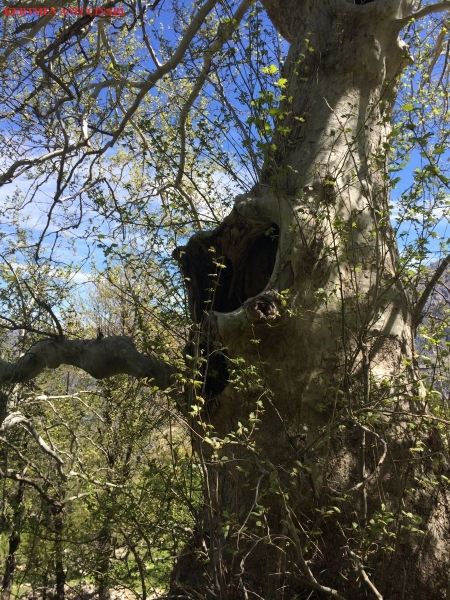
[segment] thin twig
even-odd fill
[[[236,26],[243,18],[248,9],[254,0],[242,0],[232,18],[222,30],[219,29],[219,35],[204,52],[203,59],[203,65],[199,76],[180,112],[178,123],[178,128],[180,136],[180,158],[177,172],[174,183],[170,183],[163,186],[159,191],[159,194],[169,188],[174,188],[181,192],[181,184],[185,170],[186,158],[186,121],[193,105],[202,89],[211,69],[213,57],[231,37],[236,28]],[[198,214],[197,209],[188,195],[182,192],[182,194],[188,202],[193,212],[195,222],[198,229],[202,229]]]
[[[304,557],[302,546],[301,542],[291,516],[292,509],[287,504],[285,496],[280,486],[278,486],[280,497],[284,506],[286,519],[291,536],[296,548],[299,562],[300,568],[308,581],[308,583],[312,588],[320,590],[321,592],[338,600],[345,600],[345,598],[335,589],[322,585],[317,581]]]
[[[26,280],[23,280],[23,283],[34,300],[36,304],[45,310],[49,313],[55,325],[57,330],[60,337],[64,337],[64,333],[61,325],[59,321],[51,307],[47,302],[43,300],[38,298],[31,287]]]
[[[343,548],[347,553],[355,562],[361,575],[366,583],[372,591],[377,599],[378,600],[383,600],[383,597],[372,582],[368,576],[365,570],[360,558],[347,546]]]
[[[383,445],[383,453],[379,460],[377,465],[372,473],[366,477],[360,482],[354,486],[340,493],[343,495],[357,490],[366,485],[368,481],[372,479],[378,474],[385,459],[387,455],[388,446],[385,440],[375,432],[366,427],[358,422],[354,423],[359,427],[365,432],[369,433],[377,438]]]

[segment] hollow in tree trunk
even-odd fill
[[[199,329],[187,353],[193,369],[203,374],[205,385],[190,391],[189,407],[198,436],[197,448],[205,469],[205,508],[194,539],[174,570],[172,589],[200,598],[335,598],[444,599],[449,591],[449,497],[441,485],[441,478],[449,469],[438,433],[427,420],[414,370],[414,328],[411,306],[399,274],[397,247],[390,227],[387,164],[396,80],[410,59],[399,34],[409,2],[374,2],[262,0],[271,20],[291,45],[282,76],[287,80],[280,107],[281,113],[258,185],[249,193],[237,197],[233,211],[215,231],[197,233],[176,255],[186,279],[192,317]]]

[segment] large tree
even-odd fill
[[[419,6],[411,0],[348,1],[261,0],[267,16],[290,46],[278,84],[280,95],[278,107],[262,93],[254,102],[260,110],[253,123],[268,135],[257,145],[263,159],[258,180],[248,192],[236,196],[233,209],[215,229],[201,230],[174,253],[185,279],[193,328],[186,350],[185,397],[177,403],[191,417],[194,446],[204,469],[205,499],[195,534],[173,571],[172,592],[183,597],[242,598],[447,598],[450,588],[448,458],[417,371],[414,337],[428,295],[449,261],[444,259],[416,306],[412,305],[390,221],[389,157],[394,140],[392,117],[399,79],[412,59],[400,34],[413,22],[450,8],[450,1]],[[133,78],[133,67],[117,60],[100,24],[98,50],[112,59],[111,78],[77,82],[63,69],[66,46],[93,23],[84,16],[49,42],[39,38],[33,59],[42,72],[34,92],[23,91],[21,110],[30,105],[45,129],[58,131],[58,144],[36,158],[31,151],[10,161],[0,180],[6,183],[33,167],[55,172],[57,187],[50,213],[98,184],[92,167],[78,191],[65,188],[64,179],[88,158],[98,162],[127,134],[129,124],[144,139],[148,125],[139,110],[155,85],[193,53],[193,83],[183,94],[176,128],[181,150],[166,160],[177,160],[174,181],[162,181],[156,191],[162,199],[169,188],[179,190],[195,222],[201,225],[190,194],[182,189],[190,156],[186,136],[190,112],[206,82],[223,94],[220,78],[214,76],[214,59],[229,59],[223,50],[252,3],[224,3],[230,15],[211,22],[211,11],[221,5],[215,0],[198,5],[188,21],[180,11],[180,35],[164,63],[159,62],[147,36],[144,47],[157,66]],[[175,366],[138,351],[127,337],[103,337],[93,340],[72,340],[66,335],[53,311],[41,302],[58,327],[57,336],[37,342],[18,362],[1,362],[3,383],[27,382],[45,368],[71,363],[100,379],[119,373],[152,378],[161,389],[173,387]],[[83,94],[90,93],[78,114],[68,112]],[[4,54],[7,59],[21,42],[11,41]],[[80,128],[76,137],[66,131],[70,120]],[[111,94],[110,104],[100,95],[103,88]],[[41,93],[41,105],[33,105],[34,96]],[[48,224],[35,252],[41,250]],[[266,64],[266,74],[277,70]]]

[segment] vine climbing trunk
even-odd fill
[[[201,374],[205,385],[191,389],[189,407],[197,434],[197,449],[205,468],[205,508],[194,540],[174,569],[173,588],[198,597],[228,598],[385,598],[444,599],[449,590],[449,499],[439,482],[448,467],[438,433],[429,426],[414,372],[414,333],[411,304],[401,282],[396,243],[390,227],[387,161],[391,144],[391,115],[398,77],[411,58],[398,35],[411,2],[379,0],[365,4],[336,0],[309,2],[300,0],[263,0],[268,16],[291,45],[280,84],[284,85],[278,117],[259,183],[250,193],[237,196],[233,211],[215,231],[200,232],[176,253],[186,281],[192,317],[199,327],[187,354],[194,374]]]

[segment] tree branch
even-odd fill
[[[138,352],[130,338],[123,336],[112,336],[107,338],[86,340],[48,339],[40,341],[15,363],[10,363],[0,359],[0,383],[19,383],[28,381],[34,378],[47,368],[55,369],[61,365],[71,365],[82,369],[97,379],[101,379],[119,374],[127,374],[139,378],[151,378],[160,389],[167,389],[171,383],[171,379],[176,370],[169,364]]]
[[[420,322],[422,317],[422,313],[426,303],[433,290],[437,284],[440,278],[450,263],[450,254],[442,260],[442,261],[436,269],[432,277],[426,286],[413,310],[413,325],[415,329]],[[450,1],[448,4],[450,5]]]
[[[86,154],[96,154],[100,156],[106,153],[108,149],[112,148],[147,94],[164,76],[176,68],[183,58],[193,39],[208,15],[216,5],[219,0],[207,0],[198,9],[187,28],[172,56],[162,65],[152,72],[142,84],[141,88],[128,109],[123,116],[122,120],[115,131],[111,133],[111,139],[101,148],[97,150],[91,150]],[[0,177],[0,186],[10,182],[15,178],[21,175],[33,166],[38,165],[45,161],[85,148],[88,144],[83,140],[66,148],[55,150],[37,158],[16,160]],[[69,90],[69,100],[74,99],[73,93]],[[66,87],[63,81],[58,81],[62,88]],[[48,69],[44,64],[38,65],[44,70]],[[43,58],[38,54],[38,60]],[[30,34],[24,38],[29,39]],[[50,74],[54,80],[54,74]]]
[[[203,65],[199,76],[189,96],[180,112],[178,126],[180,133],[180,162],[174,185],[175,189],[180,186],[183,176],[185,167],[186,149],[186,133],[185,129],[187,117],[205,82],[210,71],[213,57],[222,47],[227,42],[231,39],[233,33],[238,25],[253,2],[253,0],[242,0],[233,16],[223,28],[219,30],[218,36],[205,51],[203,57]],[[197,226],[201,229],[198,218],[196,218]],[[191,207],[196,215],[195,207]]]
[[[6,65],[8,59],[14,51],[29,43],[33,39],[35,38],[40,31],[50,23],[54,15],[52,14],[37,19],[33,28],[25,34],[8,45],[5,50],[0,56],[0,65]],[[51,5],[55,8],[59,7],[63,4],[63,0],[57,0]]]
[[[4,472],[0,467],[0,478],[8,479],[26,484],[36,489],[41,496],[48,504],[53,505],[60,506],[61,503],[47,494],[39,483],[32,479],[18,474],[9,469]]]
[[[69,146],[68,148],[62,148],[32,159],[20,159],[15,161],[7,170],[4,174],[0,175],[0,186],[11,182],[14,178],[19,177],[30,168],[40,164],[43,162],[80,149],[86,146],[86,142],[80,142]],[[24,167],[17,172],[16,172],[20,167]]]
[[[450,10],[450,0],[446,0],[435,4],[430,4],[423,7],[417,11],[401,19],[397,20],[396,24],[400,30],[407,26],[410,22],[414,20],[418,20],[430,14]]]
[[[8,415],[4,420],[0,428],[0,432],[5,432],[15,425],[19,424],[23,425],[28,432],[32,435],[39,447],[56,461],[58,471],[62,479],[66,480],[68,478],[63,471],[64,462],[58,454],[46,443],[30,420],[20,413],[16,412]]]
[[[350,550],[349,546],[346,546],[342,549],[345,550],[350,557],[354,560],[363,578],[366,583],[370,588],[374,594],[377,600],[383,600],[382,596],[378,590],[372,582],[368,576],[362,563],[360,558],[352,551]]]
[[[207,0],[198,10],[185,32],[172,56],[160,67],[155,70],[146,80],[143,84],[142,88],[125,114],[122,121],[113,135],[113,137],[102,149],[102,154],[114,145],[116,141],[125,128],[128,122],[140,105],[141,101],[160,79],[161,79],[168,73],[176,68],[183,58],[187,49],[209,13],[217,3],[218,0]]]
[[[365,432],[370,434],[380,441],[383,446],[383,452],[373,472],[370,474],[357,484],[349,488],[342,492],[342,495],[352,492],[356,491],[361,488],[366,486],[367,483],[376,476],[378,475],[385,460],[387,455],[388,450],[388,446],[385,440],[382,438],[375,432],[362,425],[361,423],[352,421],[356,425]]]
[[[43,300],[38,298],[35,294],[33,290],[24,278],[23,283],[27,289],[31,296],[38,306],[39,306],[48,312],[52,319],[54,323],[60,337],[63,337],[63,330],[61,325],[59,321],[51,307],[48,303]]]
[[[346,600],[336,589],[320,584],[314,575],[308,563],[305,559],[303,551],[303,546],[292,518],[293,511],[291,507],[287,505],[285,494],[280,485],[278,483],[278,488],[281,500],[284,506],[286,522],[290,531],[292,540],[297,551],[298,560],[300,569],[308,581],[308,583],[313,589],[317,589],[325,594],[338,600]]]
[[[210,311],[208,315],[204,317],[202,324],[201,335],[202,339],[210,343],[216,341],[220,341],[225,346],[232,340],[243,335],[245,331],[252,331],[254,326],[262,325],[271,326],[280,315],[278,310],[279,304],[274,290],[268,290],[258,295],[245,301],[242,306],[231,312],[225,313],[214,311]]]

